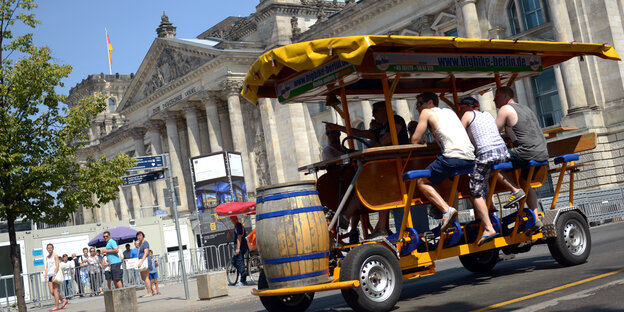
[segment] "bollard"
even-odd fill
[[[228,286],[227,282],[226,271],[218,271],[204,274],[196,275],[199,298],[201,300],[211,299],[217,297],[224,296],[228,296]]]
[[[104,290],[105,312],[116,312],[129,311],[138,312],[138,306],[136,293],[136,289],[133,287],[126,287],[122,288],[109,290]]]

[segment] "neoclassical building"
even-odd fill
[[[176,38],[176,29],[163,13],[157,36],[135,75],[91,75],[70,91],[69,104],[85,95],[100,91],[110,96],[108,110],[97,117],[89,131],[90,143],[81,155],[114,155],[122,152],[134,156],[167,153],[171,155],[176,186],[182,215],[192,213],[195,208],[189,162],[190,157],[226,150],[242,153],[247,190],[253,195],[257,187],[309,178],[296,168],[319,160],[321,147],[327,143],[321,121],[338,121],[337,114],[320,103],[279,104],[276,99],[260,99],[257,107],[239,96],[243,78],[253,61],[268,49],[296,42],[328,37],[371,34],[462,37],[605,43],[615,46],[616,50],[624,54],[623,2],[602,0],[361,0],[260,0],[256,12],[246,17],[229,17],[191,39]],[[582,154],[582,161],[594,162],[575,176],[578,191],[618,186],[624,182],[624,161],[620,154],[624,145],[624,111],[618,107],[624,102],[624,68],[622,63],[587,57],[583,59],[573,59],[533,77],[515,82],[516,101],[529,105],[537,114],[543,127],[570,125],[578,127],[572,134],[590,131],[598,133],[598,148]],[[169,196],[163,181],[120,189],[118,199],[92,211],[82,211],[76,219],[77,223],[122,220],[150,214],[154,209],[169,210]],[[349,103],[354,128],[367,128],[372,117],[370,104],[378,99]],[[407,120],[417,119],[418,115],[412,100],[394,100],[395,111]],[[483,108],[496,115],[491,93],[478,96]]]

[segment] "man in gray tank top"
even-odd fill
[[[526,183],[528,176],[528,164],[530,160],[540,161],[544,161],[548,160],[548,154],[546,141],[535,113],[526,106],[516,103],[514,99],[514,91],[509,87],[502,87],[497,89],[494,101],[499,110],[496,123],[500,132],[504,127],[507,134],[512,140],[514,147],[510,151],[511,161],[515,167],[519,167],[523,168],[521,173],[522,183]],[[517,202],[525,196],[524,192],[509,179],[503,175],[499,175],[499,181],[513,191],[508,202],[504,207],[508,207]],[[537,214],[537,196],[533,188],[529,188],[528,193],[527,205]],[[535,229],[540,229],[543,225],[539,217],[535,224]]]

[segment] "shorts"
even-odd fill
[[[121,268],[121,262],[119,263],[111,264],[110,267],[110,271],[112,279],[113,280],[122,280],[123,276],[123,272]]]
[[[488,193],[488,179],[493,165],[498,163],[505,162],[508,160],[510,156],[507,148],[503,146],[504,147],[495,149],[479,154],[476,158],[474,165],[473,172],[470,176],[469,184],[471,196],[474,198],[485,198]]]
[[[474,163],[474,160],[469,160],[454,158],[447,158],[440,155],[425,169],[431,170],[431,177],[427,179],[433,184],[437,185],[441,184],[444,180],[451,177],[455,171],[473,167]]]
[[[112,275],[111,271],[104,271],[105,276],[105,280],[112,280]]]
[[[515,153],[514,149],[509,149],[510,156],[510,160],[512,163],[514,168],[521,168],[521,176],[523,180],[527,181],[528,173],[530,168],[529,165],[530,160],[526,160],[521,158]],[[539,170],[535,170],[532,177],[533,179],[538,171]]]
[[[158,272],[153,272],[155,273],[149,273],[149,280],[153,280],[158,279]]]
[[[52,276],[48,276],[47,278],[48,282],[53,282],[54,276],[53,274]]]

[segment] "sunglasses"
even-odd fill
[[[104,238],[108,238],[110,236],[108,235],[103,235]]]

